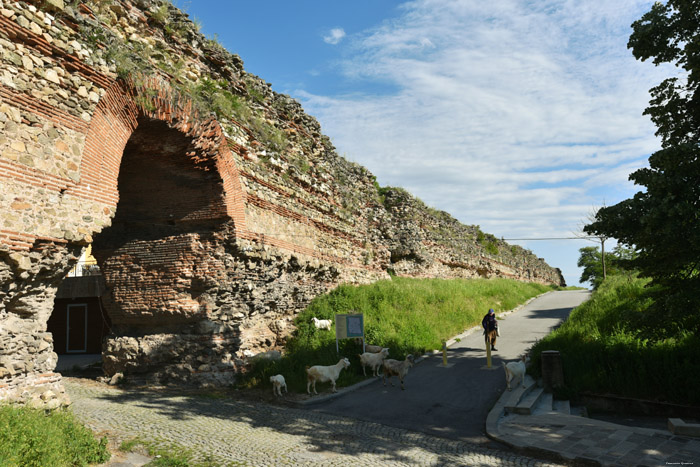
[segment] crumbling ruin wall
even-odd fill
[[[384,188],[382,192],[386,220],[382,222],[382,234],[391,256],[391,268],[396,275],[416,277],[471,278],[487,278],[500,277],[544,284],[566,284],[559,268],[548,267],[543,259],[517,245],[511,245],[489,234],[482,232],[479,226],[462,224],[447,213],[429,208],[421,201],[400,188]]]
[[[245,72],[241,59],[201,35],[188,17],[164,0],[32,1],[0,0],[0,393],[0,399],[53,406],[68,402],[57,375],[51,335],[45,331],[57,286],[88,244],[92,244],[108,290],[102,300],[112,322],[112,333],[104,344],[104,368],[108,375],[120,373],[162,382],[183,381],[204,384],[229,384],[250,355],[282,346],[291,329],[291,319],[315,297],[342,282],[365,283],[389,277],[389,272],[418,277],[503,277],[561,284],[554,268],[519,252],[486,256],[477,236],[447,244],[435,236],[436,229],[470,229],[427,209],[420,224],[413,215],[422,204],[412,198],[380,193],[370,172],[339,157],[316,121],[292,98],[272,92],[269,84]]]

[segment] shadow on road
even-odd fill
[[[303,437],[304,442],[313,446],[308,453],[312,458],[298,460],[303,461],[324,459],[341,454],[356,456],[366,453],[380,456],[384,462],[415,464],[415,458],[406,454],[416,447],[436,455],[436,465],[452,465],[455,459],[450,456],[461,455],[466,450],[499,455],[483,447],[466,445],[462,442],[422,436],[410,431],[359,421],[348,416],[333,416],[298,408],[277,406],[259,402],[234,400],[235,394],[210,396],[202,394],[184,394],[180,391],[137,389],[127,389],[118,393],[108,392],[100,394],[98,398],[114,404],[136,406],[183,423],[198,420],[201,424],[201,417],[246,424],[252,428],[263,428],[268,431]]]

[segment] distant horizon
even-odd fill
[[[342,157],[365,166],[382,186],[402,187],[429,206],[448,213],[464,225],[478,225],[485,232],[504,239],[558,239],[509,241],[532,251],[551,266],[560,269],[568,285],[580,285],[579,249],[600,243],[572,238],[597,207],[614,205],[641,190],[628,181],[628,174],[648,164],[648,156],[661,147],[651,120],[642,114],[650,98],[648,90],[676,72],[672,68],[636,61],[627,47],[632,24],[651,8],[653,1],[625,0],[618,2],[568,2],[561,0],[504,1],[489,5],[471,0],[359,1],[350,3],[307,0],[299,3],[272,1],[264,9],[248,3],[219,0],[177,1],[173,2],[201,25],[201,32],[242,58],[246,70],[269,82],[275,92],[289,95],[301,103],[307,113],[315,117]]]

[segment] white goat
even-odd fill
[[[348,368],[350,365],[350,361],[346,358],[342,358],[337,364],[330,366],[325,366],[317,365],[306,369],[307,377],[307,393],[310,394],[310,387],[313,385],[314,394],[318,394],[315,387],[316,382],[331,382],[332,388],[332,392],[336,392],[336,385],[335,383],[342,369]]]
[[[377,345],[367,344],[365,342],[365,352],[377,353],[381,351],[382,347]],[[363,343],[363,339],[361,338],[354,338],[354,342],[358,345],[362,345]]]
[[[313,322],[317,330],[318,329],[323,329],[330,330],[331,328],[332,321],[329,319],[320,320],[315,317],[312,317]]]
[[[404,361],[400,361],[392,359],[386,359],[383,363],[383,383],[386,387],[386,379],[389,378],[392,386],[394,385],[390,378],[395,375],[399,377],[401,384],[401,389],[404,390],[404,379],[409,369],[413,364],[413,356],[409,354]]]
[[[269,379],[273,386],[273,394],[277,396],[277,395],[282,396],[282,389],[283,387],[285,392],[289,392],[287,390],[286,382],[283,375],[278,374],[273,376],[272,375]]]
[[[365,367],[368,366],[372,368],[373,372],[373,376],[379,377],[378,371],[382,364],[385,358],[387,358],[389,354],[389,348],[382,348],[379,353],[367,352],[359,355],[364,375],[366,376],[366,372]]]
[[[373,353],[377,353],[382,351],[383,349],[381,346],[369,344],[365,344],[365,352]]]
[[[525,387],[525,377],[527,356],[523,356],[520,361],[507,363],[503,362],[502,363],[505,373],[507,384],[507,388],[509,391],[512,390],[511,385],[512,381],[517,378],[520,378],[520,383],[523,388]]]

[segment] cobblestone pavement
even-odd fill
[[[437,437],[383,425],[294,408],[222,398],[177,394],[157,391],[123,390],[80,379],[64,378],[63,382],[73,402],[72,409],[77,418],[96,432],[109,432],[117,443],[137,437],[163,448],[174,445],[191,450],[196,460],[212,459],[219,465],[277,466],[282,465],[311,465],[344,466],[349,465],[510,466],[539,466],[558,465],[505,451],[488,449],[477,445]]]

